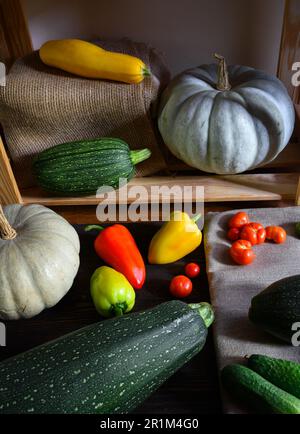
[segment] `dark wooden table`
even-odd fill
[[[7,347],[0,347],[0,356],[1,360],[94,322],[100,319],[93,306],[89,292],[89,279],[94,270],[103,263],[95,254],[93,248],[94,233],[84,233],[82,224],[96,223],[95,207],[68,207],[61,209],[54,209],[76,225],[81,240],[81,263],[79,271],[72,288],[58,305],[30,320],[12,321],[6,323],[7,331]],[[171,378],[142,405],[136,411],[137,413],[160,414],[190,414],[216,414],[221,413],[221,404],[215,355],[211,330],[206,345],[202,351]],[[183,272],[184,265],[191,260],[199,263],[201,267],[200,276],[194,280],[194,288],[192,294],[185,300],[188,302],[209,301],[208,284],[205,269],[205,260],[203,245],[187,257],[173,264],[163,266],[147,265],[147,280],[145,286],[137,294],[135,310],[142,310],[171,299],[168,290],[169,281],[174,276]],[[145,259],[147,256],[147,249],[150,241],[158,226],[154,223],[128,224]],[[273,206],[284,206],[292,204],[280,203],[275,204],[267,203],[211,205],[206,207],[206,211],[236,209],[244,207]]]

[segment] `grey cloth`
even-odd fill
[[[274,282],[282,278],[300,273],[300,242],[295,233],[295,223],[300,221],[300,207],[288,207],[245,210],[253,222],[257,221],[265,226],[276,225],[284,227],[287,232],[287,240],[284,244],[278,245],[268,242],[254,247],[257,258],[250,266],[240,266],[233,263],[229,255],[228,250],[231,244],[226,238],[227,226],[230,217],[240,210],[218,213],[208,213],[205,224],[205,234],[204,238],[207,268],[210,290],[211,301],[214,308],[216,317],[213,327],[213,331],[219,371],[226,365],[234,362],[243,363],[243,359],[246,355],[257,354],[263,354],[300,362],[300,347],[293,347],[280,341],[259,329],[248,320],[248,311],[252,297]],[[245,413],[252,411],[243,407],[222,390],[223,408],[225,413]]]

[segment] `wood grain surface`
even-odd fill
[[[295,200],[299,176],[299,173],[262,173],[260,174],[248,174],[225,176],[182,176],[172,177],[168,176],[135,178],[129,182],[127,188],[128,194],[123,197],[117,197],[117,203],[137,203],[136,191],[132,189],[132,195],[129,187],[145,187],[147,194],[148,202],[157,203],[164,203],[170,199],[167,192],[159,192],[152,187],[160,187],[164,186],[169,187],[180,186],[178,187],[190,186],[194,187],[193,191],[192,200],[196,201],[196,191],[195,187],[200,186],[204,187],[205,197],[205,202],[248,201],[254,200],[261,201]],[[25,204],[34,203],[39,203],[47,206],[74,205],[97,205],[101,200],[95,196],[75,197],[60,197],[54,196],[36,187],[31,189],[21,190],[22,199]],[[172,202],[177,203],[183,201],[180,195],[172,198]],[[106,204],[115,203],[115,195],[111,199],[107,197]],[[141,203],[147,203],[142,199],[137,202]]]
[[[278,69],[277,75],[282,80],[295,104],[300,104],[300,86],[296,87],[292,85],[292,76],[294,73],[292,67],[295,62],[299,62],[300,56],[300,4],[299,0],[285,0],[285,10],[282,33],[281,44],[279,56]]]
[[[0,26],[1,30],[0,32],[2,40],[0,44],[0,60],[5,62],[6,66],[10,66],[13,61],[18,58],[26,55],[32,52],[33,50],[31,39],[28,28],[27,23],[21,3],[19,0],[0,0]]]
[[[94,233],[84,233],[83,226],[77,227],[81,241],[81,266],[72,288],[64,299],[55,307],[29,320],[7,322],[7,348],[0,347],[0,360],[23,351],[89,324],[101,320],[93,306],[89,292],[89,279],[94,270],[103,263],[95,254],[93,247]],[[214,350],[210,331],[206,347],[192,360],[181,369],[143,404],[136,412],[140,413],[177,414],[208,414],[221,412],[221,407]],[[168,285],[172,276],[183,272],[184,265],[189,260],[197,261],[202,266],[201,277],[194,279],[194,289],[192,295],[185,300],[189,302],[207,301],[209,297],[203,249],[198,249],[188,257],[169,266],[147,266],[147,283],[137,294],[135,310],[139,311],[171,299],[168,290]],[[144,257],[148,256],[147,251],[150,240],[157,229],[157,225],[149,224],[130,225],[130,229],[136,240]]]
[[[300,102],[299,104],[295,104],[296,119],[295,126],[295,132],[300,143]],[[294,154],[296,156],[297,154],[297,150]],[[298,152],[299,150],[299,143],[298,145]]]
[[[11,203],[21,203],[22,199],[11,167],[4,145],[0,135],[0,204],[5,205]]]
[[[81,264],[79,272],[72,288],[65,298],[55,307],[30,320],[7,322],[7,348],[0,347],[0,360],[23,351],[77,329],[83,326],[99,320],[89,294],[89,279],[94,269],[102,264],[93,251],[93,241],[94,237],[92,233],[84,233],[82,224],[97,223],[95,206],[67,206],[52,208],[75,225],[80,235],[81,243]],[[221,414],[221,406],[218,379],[212,335],[210,330],[207,342],[202,352],[180,370],[143,404],[135,412],[147,414]],[[177,263],[164,266],[147,266],[147,281],[145,286],[137,295],[136,310],[144,309],[169,299],[168,284],[171,277],[182,272],[185,264],[191,260],[199,263],[201,267],[201,274],[194,282],[194,291],[187,301],[209,301],[209,295],[203,246]],[[128,227],[134,236],[144,257],[146,257],[149,243],[160,223],[138,224],[129,223]],[[236,203],[229,202],[220,204],[206,204],[206,212],[225,211],[231,209],[240,209],[244,207],[244,203]],[[248,202],[246,207],[281,207],[293,205],[292,202]]]

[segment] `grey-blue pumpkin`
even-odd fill
[[[175,78],[166,89],[162,96],[158,123],[160,132],[167,146],[174,155],[189,165],[206,172],[221,174],[231,174],[240,173],[266,164],[274,159],[284,148],[287,144],[293,131],[295,119],[293,104],[283,84],[277,78],[255,69],[244,66],[227,66],[223,57],[216,55],[219,61],[219,65],[214,64],[201,66],[184,72]]]

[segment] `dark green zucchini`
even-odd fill
[[[251,306],[249,312],[249,319],[258,326],[267,332],[292,345],[292,339],[296,331],[293,324],[300,322],[300,274],[286,278],[282,279],[274,283],[253,298],[251,302]]]
[[[264,355],[251,355],[248,361],[248,367],[256,372],[264,378],[283,390],[300,399],[300,363],[294,362],[289,360],[279,359],[271,357]]]
[[[149,149],[136,150],[130,151],[127,143],[120,139],[114,138],[101,138],[101,139],[80,141],[61,144],[53,147],[42,152],[36,157],[33,163],[33,172],[36,178],[38,185],[44,189],[60,195],[80,195],[95,194],[99,187],[107,186],[117,188],[119,185],[119,179],[122,178],[128,181],[135,175],[135,165],[150,157],[151,153]]]
[[[225,366],[221,373],[222,382],[226,389],[242,402],[246,403],[260,413],[293,414],[300,414],[300,400],[294,396],[282,390],[265,379],[247,367],[237,364]]]
[[[213,314],[210,305],[206,303],[188,305],[179,301],[169,301],[146,311],[99,322],[81,329],[70,334],[0,363],[0,413],[126,413],[134,409],[176,371],[201,350],[205,343],[207,334],[207,328],[213,320]]]

